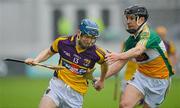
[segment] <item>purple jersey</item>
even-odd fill
[[[78,78],[82,76],[87,72],[87,69],[91,69],[95,66],[95,62],[96,63],[102,64],[104,62],[105,56],[105,52],[100,48],[99,48],[95,45],[81,52],[77,51],[76,46],[76,40],[77,36],[72,36],[68,37],[61,37],[55,40],[52,45],[51,47],[51,51],[57,53],[59,53],[60,57],[59,61],[59,65],[62,66],[66,67],[66,69],[65,70],[61,70],[56,73],[58,74],[57,76],[65,82],[69,84],[72,88],[74,87],[74,89],[80,92],[83,92],[80,90],[78,90],[73,86],[77,79]],[[63,75],[67,72],[71,74],[69,74]],[[81,80],[85,80],[87,79],[82,79],[80,78]],[[65,71],[64,73],[60,71]],[[81,81],[83,82],[85,81]],[[78,89],[80,89],[79,87]]]

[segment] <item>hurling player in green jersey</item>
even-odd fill
[[[125,9],[124,14],[125,23],[127,32],[131,34],[130,35],[129,37],[126,41],[124,47],[124,52],[120,53],[118,53],[112,52],[106,55],[106,61],[107,61],[109,65],[111,65],[106,75],[106,79],[107,78],[118,73],[127,62],[128,61],[134,58],[138,66],[134,75],[131,80],[128,81],[120,101],[120,108],[131,108],[135,107],[138,102],[142,99],[144,99],[144,108],[156,108],[164,101],[166,93],[170,84],[170,76],[173,75],[172,67],[168,60],[167,53],[165,46],[163,42],[160,38],[157,33],[150,29],[146,23],[148,19],[148,13],[147,9],[143,6],[138,5],[134,5]]]

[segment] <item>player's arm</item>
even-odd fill
[[[101,68],[101,73],[100,78],[98,78],[94,85],[95,89],[99,91],[104,87],[104,82],[106,74],[108,69],[108,65],[105,60],[105,51],[101,49],[97,49],[96,53],[97,53],[100,59],[97,63],[100,64]]]
[[[109,68],[106,75],[106,79],[118,73],[123,67],[127,62],[129,60],[119,60],[109,66]]]
[[[108,66],[106,62],[105,62],[101,64],[101,73],[100,78],[96,79],[97,80],[94,84],[95,89],[98,91],[100,91],[103,87],[104,89],[104,82],[105,78],[108,68]]]
[[[146,47],[147,39],[143,39],[139,41],[134,48],[132,48],[125,52],[119,53],[112,52],[107,54],[106,57],[106,61],[108,61],[108,64],[112,64],[117,61],[120,60],[125,60],[133,58],[138,56],[142,54],[146,49]]]
[[[101,72],[100,81],[103,82],[104,82],[105,78],[108,68],[108,66],[106,62],[105,61],[102,65],[101,63]]]
[[[137,45],[133,48],[125,52],[121,53],[120,52],[119,59],[128,59],[136,57],[142,54],[146,49],[145,45],[143,43],[142,45],[140,41],[138,44],[137,42]]]
[[[146,49],[143,45],[139,44],[137,46],[125,52],[119,53],[113,52],[106,54],[106,59],[107,63],[111,65],[112,64],[120,60],[122,61],[130,59],[136,57],[144,52],[145,48]]]
[[[49,49],[51,48],[48,48],[44,50],[39,53],[38,56],[37,56],[33,59],[34,58],[29,58],[24,61],[27,63],[33,65],[35,63],[37,63],[45,61],[53,55],[56,54]]]
[[[119,57],[121,58],[119,59],[128,59],[136,57],[142,54],[146,49],[146,45],[150,36],[149,30],[147,29],[143,30],[143,31],[140,35],[140,39],[134,48],[129,49],[128,51],[121,53]]]
[[[34,60],[34,61],[38,63],[38,62],[42,62],[45,61],[53,55],[55,54],[49,49],[51,48],[48,48],[46,49],[41,52],[40,53]]]
[[[49,58],[56,53],[58,53],[58,48],[59,46],[58,45],[60,41],[65,40],[68,38],[66,37],[61,37],[57,38],[52,44],[51,47],[44,50],[33,60],[36,62],[41,62],[45,61]]]
[[[105,51],[101,48],[97,48],[96,52],[100,59],[99,60],[97,63],[100,64],[101,68],[101,75],[99,80],[103,82],[105,78],[106,73],[108,69],[108,65],[105,60]]]
[[[58,52],[58,42],[59,44],[60,40],[63,40],[61,38],[57,38],[52,44],[51,47],[44,50],[39,53],[38,56],[37,56],[33,59],[34,58],[29,58],[24,61],[29,64],[34,65],[34,63],[37,63],[45,61],[53,55]]]

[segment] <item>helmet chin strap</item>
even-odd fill
[[[83,49],[86,49],[86,47],[81,43],[79,38],[77,37],[76,41],[76,45],[77,45]]]
[[[96,41],[95,39],[93,42],[86,46],[84,45],[83,44],[80,39],[80,34],[78,37],[77,35],[76,44],[82,48],[82,49],[86,49],[94,45]]]

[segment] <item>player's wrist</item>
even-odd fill
[[[104,82],[105,78],[100,78],[99,82],[100,80],[100,82]]]
[[[36,57],[33,61],[33,63],[40,63],[40,59],[39,61]]]

